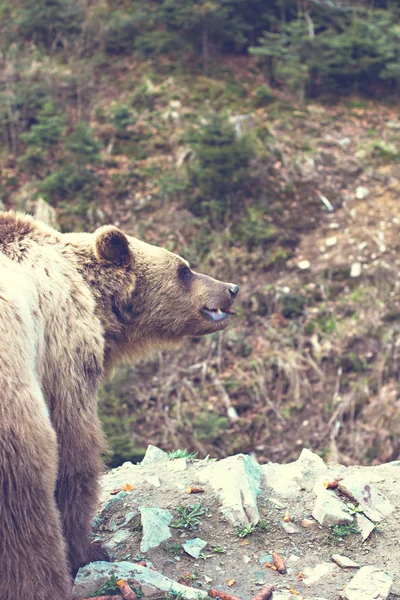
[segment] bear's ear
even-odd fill
[[[117,228],[113,226],[103,226],[95,232],[95,253],[98,259],[110,263],[118,265],[125,265],[132,261],[132,254],[130,249],[128,240],[125,234]]]

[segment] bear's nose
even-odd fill
[[[239,287],[238,285],[230,284],[228,289],[230,294],[233,300],[234,299],[235,299],[239,291]]]

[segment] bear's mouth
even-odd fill
[[[214,322],[218,322],[227,319],[228,315],[232,315],[236,314],[236,310],[232,308],[226,308],[222,310],[222,308],[212,309],[205,307],[202,309],[202,313],[208,318]]]

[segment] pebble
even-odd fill
[[[339,554],[332,554],[332,559],[336,564],[342,568],[359,568],[360,566],[359,564],[347,557]]]
[[[362,266],[360,262],[354,262],[351,266],[350,273],[350,277],[352,278],[356,278],[360,276],[362,271]]]
[[[362,200],[367,197],[370,193],[370,190],[367,188],[362,186],[358,186],[356,190],[356,197],[358,200]]]
[[[337,241],[338,241],[336,236],[334,236],[327,238],[325,241],[325,245],[328,247],[333,247],[337,245]]]
[[[306,270],[310,268],[311,265],[309,261],[307,260],[303,260],[298,263],[298,268],[302,270]]]

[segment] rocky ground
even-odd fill
[[[400,506],[400,461],[372,467],[345,466],[326,463],[317,455],[305,449],[296,461],[285,465],[270,463],[261,465],[250,456],[241,454],[218,461],[211,459],[197,460],[185,451],[168,454],[150,445],[142,464],[127,463],[107,473],[102,482],[101,506],[94,522],[95,536],[109,550],[113,563],[93,563],[81,569],[76,580],[74,591],[78,598],[118,593],[117,580],[126,579],[139,597],[205,599],[211,588],[243,600],[253,598],[260,590],[264,590],[264,599],[355,600],[393,599],[400,595],[400,581],[397,512]],[[272,595],[268,596],[269,586],[275,587]]]

